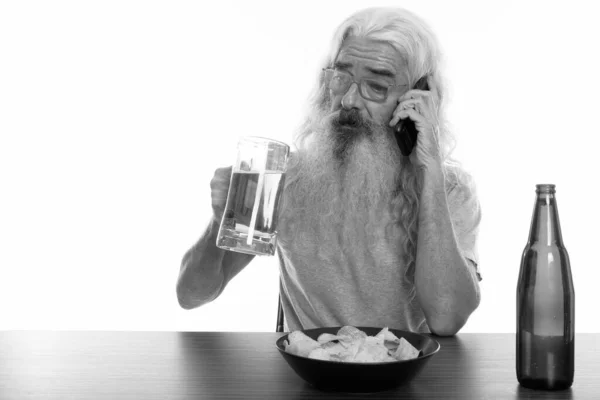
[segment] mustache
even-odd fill
[[[353,108],[348,110],[343,108],[331,116],[330,125],[334,134],[334,145],[333,152],[335,157],[343,164],[347,155],[353,146],[362,138],[373,138],[378,126],[375,122],[368,120],[363,117],[358,109]]]
[[[364,118],[357,109],[354,108],[349,110],[342,108],[332,120],[334,127],[366,128],[371,126]]]

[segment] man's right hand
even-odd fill
[[[213,216],[218,224],[220,223],[225,209],[228,192],[230,184],[230,180],[232,171],[232,167],[228,167],[224,168],[218,168],[215,173],[210,183],[211,189],[211,196],[213,212]]]

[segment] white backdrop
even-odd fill
[[[179,308],[174,291],[181,257],[202,232],[211,214],[209,183],[215,168],[232,163],[234,145],[241,135],[256,134],[288,141],[301,119],[305,102],[335,27],[352,12],[375,4],[370,1],[329,1],[273,2],[243,0],[224,2],[117,1],[7,1],[0,4],[0,329],[222,330],[272,331],[275,327],[278,274],[276,258],[255,259],[213,303],[189,312]],[[596,228],[600,223],[596,205],[600,192],[596,177],[599,128],[597,124],[600,60],[596,40],[600,32],[592,2],[448,1],[380,1],[378,5],[400,5],[419,13],[433,26],[446,53],[446,72],[450,85],[450,120],[460,142],[455,154],[476,178],[483,212],[479,246],[483,276],[481,305],[462,332],[512,332],[515,328],[515,289],[521,254],[527,238],[536,183],[555,183],[564,240],[569,251],[576,290],[576,329],[580,332],[600,331],[596,310],[599,269]]]

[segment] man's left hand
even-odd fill
[[[432,87],[432,82],[429,78],[428,83],[430,90],[420,90],[414,89],[407,92],[398,99],[398,105],[394,111],[393,116],[390,122],[391,127],[395,126],[400,119],[409,118],[415,122],[415,126],[418,132],[416,145],[410,155],[411,162],[419,169],[429,170],[434,168],[437,169],[441,164],[441,150],[439,140],[439,132],[438,109],[437,107],[438,99],[436,87]]]

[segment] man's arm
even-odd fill
[[[252,260],[254,256],[224,250],[217,247],[216,242],[219,226],[216,219],[212,219],[204,234],[196,244],[184,255],[181,265],[176,290],[180,306],[185,309],[192,309],[210,302],[219,296],[229,281],[236,275]]]
[[[415,271],[415,283],[417,296],[431,331],[435,334],[442,336],[454,335],[463,327],[471,313],[478,307],[480,300],[479,285],[475,267],[463,257],[451,218],[444,174],[441,167],[430,170],[422,170],[423,184],[420,200],[418,238]]]

